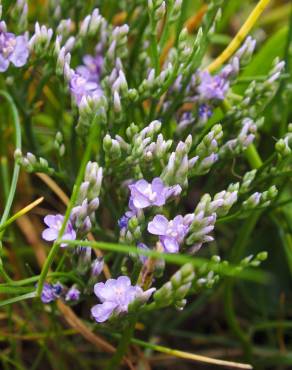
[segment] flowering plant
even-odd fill
[[[150,369],[149,353],[141,354],[142,347],[201,362],[247,369],[263,354],[253,353],[253,336],[245,332],[235,314],[234,295],[251,309],[251,303],[243,295],[257,296],[249,287],[268,282],[267,273],[257,267],[267,259],[271,240],[275,241],[274,230],[269,241],[271,227],[278,230],[288,264],[291,268],[291,227],[289,178],[291,174],[291,108],[287,102],[291,97],[291,62],[292,24],[273,36],[264,23],[253,33],[253,27],[263,11],[269,17],[269,0],[259,0],[254,8],[244,5],[250,13],[245,22],[240,4],[232,6],[223,0],[209,0],[199,6],[190,0],[109,1],[83,2],[78,0],[72,7],[67,0],[48,0],[43,11],[23,0],[18,0],[12,4],[3,1],[0,10],[0,82],[1,112],[7,123],[7,131],[2,136],[3,213],[0,222],[0,289],[7,295],[0,304],[5,307],[17,302],[27,309],[27,299],[33,300],[31,310],[61,325],[59,318],[61,314],[74,331],[67,335],[80,333],[86,341],[111,354],[111,359],[102,356],[100,368],[110,370],[122,367]],[[227,336],[236,336],[244,363],[218,359],[170,349],[154,343],[163,332],[166,337],[186,322],[205,307],[210,295],[217,306],[224,305],[225,319],[218,314],[220,324],[228,322]],[[3,139],[15,131],[14,167],[11,183],[7,163],[12,146]],[[242,26],[233,37],[227,34],[230,15],[238,13]],[[273,37],[284,45],[280,51],[272,50]],[[36,369],[44,355],[42,348],[31,368]],[[22,207],[31,194],[39,194],[40,198]],[[136,338],[135,328],[144,327],[143,340]],[[203,331],[215,331],[215,325],[202,323]],[[20,251],[25,240],[29,246],[28,255]],[[128,350],[132,344],[136,345],[137,355]],[[21,233],[10,226],[15,220]],[[217,321],[210,311],[208,321]],[[242,287],[242,296],[234,289]],[[57,368],[66,368],[61,360]],[[183,311],[176,318],[174,310]],[[93,366],[87,361],[84,368]],[[275,320],[272,313],[264,313]]]

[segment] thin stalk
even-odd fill
[[[88,143],[85,150],[79,170],[79,171],[67,209],[65,215],[63,223],[59,233],[58,238],[54,243],[46,260],[43,266],[38,282],[37,291],[37,295],[40,296],[43,288],[44,283],[50,268],[56,255],[58,251],[61,240],[66,228],[70,215],[72,209],[76,202],[81,184],[83,179],[86,166],[90,158],[91,152],[96,139],[97,134],[100,127],[97,123],[97,116],[95,116],[91,124]]]
[[[237,319],[236,314],[234,308],[233,300],[233,296],[234,280],[226,281],[224,292],[224,305],[225,315],[228,325],[233,333],[241,343],[243,349],[246,357],[246,359],[250,360],[252,352],[252,346],[248,337],[245,332],[241,327]]]
[[[9,216],[9,215],[15,195],[19,175],[20,167],[15,161],[14,168],[10,188],[4,209],[0,222],[0,227],[4,224]],[[0,90],[0,94],[7,102],[10,108],[12,114],[12,118],[15,130],[15,148],[21,150],[21,129],[18,112],[15,103],[11,97],[6,91]],[[10,277],[9,277],[4,268],[1,256],[0,257],[0,273],[5,281],[11,281]],[[2,241],[2,233],[0,233],[0,251],[1,253],[3,248]]]
[[[7,157],[1,157],[0,163],[1,167],[1,174],[3,190],[5,201],[8,197],[9,193],[10,181],[8,168]]]
[[[177,21],[176,36],[175,45],[177,48],[178,43],[179,35],[183,27],[184,21],[187,11],[188,0],[183,0],[182,3],[181,7],[181,11],[178,22]]]
[[[252,366],[249,364],[235,362],[218,359],[213,358],[205,356],[187,352],[151,343],[140,340],[141,339],[132,338],[130,343],[136,344],[142,347],[154,350],[154,351],[167,354],[174,357],[195,361],[202,363],[210,364],[219,366],[230,367],[236,369],[252,369]],[[122,335],[115,333],[110,333],[113,337],[122,338]]]
[[[259,155],[257,150],[254,145],[255,144],[250,144],[247,148],[245,152],[246,157],[249,163],[251,168],[255,169],[259,169],[262,165],[263,163]]]
[[[119,369],[120,364],[128,348],[134,333],[135,327],[137,320],[137,314],[134,314],[129,320],[128,324],[123,333],[120,339],[119,344],[115,353],[106,368],[106,370],[114,370]]]
[[[159,48],[161,51],[167,39],[169,31],[169,29],[171,25],[170,18],[172,14],[173,6],[173,2],[168,2],[167,12],[161,36],[159,42]]]
[[[150,28],[151,28],[150,39],[150,55],[153,67],[155,71],[155,75],[156,77],[159,73],[159,59],[158,46],[156,28],[157,24],[154,18],[154,14],[149,9]]]
[[[11,110],[13,122],[15,130],[15,148],[21,150],[21,129],[18,112],[15,103],[11,97],[6,91],[0,90],[0,94],[7,102]],[[6,204],[1,218],[0,225],[2,225],[7,219],[9,215],[12,205],[16,190],[20,167],[16,162],[14,168],[10,190]]]
[[[41,198],[40,198],[23,208],[7,220],[7,221],[0,225],[0,236],[2,236],[5,229],[12,223],[17,219],[27,213],[32,209],[41,203],[44,199],[42,196]]]
[[[5,305],[10,305],[17,302],[23,301],[27,299],[31,299],[36,297],[36,293],[35,292],[31,292],[29,293],[15,297],[7,299],[8,300],[1,300],[0,303],[0,307],[7,306]]]
[[[238,48],[242,42],[249,33],[262,13],[270,2],[270,0],[260,0],[238,32],[228,46],[224,50],[206,69],[210,72],[212,72],[216,70],[228,60]]]
[[[224,307],[226,320],[231,330],[241,343],[246,357],[249,361],[252,354],[252,347],[249,338],[241,327],[237,319],[233,302],[233,293],[235,282],[234,278],[227,281],[224,292]],[[232,262],[238,262],[243,254],[252,232],[262,212],[254,212],[244,223],[240,230],[235,243],[232,248],[231,259]],[[256,169],[260,168],[263,163],[256,148],[255,148],[254,144],[250,144],[245,152],[246,157],[249,163],[251,168]],[[228,112],[231,107],[230,103],[225,99],[221,107],[224,112]]]
[[[280,99],[279,103],[281,104],[281,119],[279,132],[280,136],[284,136],[284,135],[287,130],[287,126],[288,120],[289,108],[288,110],[289,105],[287,97],[285,97],[285,92],[287,84],[289,80],[282,80],[280,84],[280,86],[277,95]],[[287,38],[284,55],[285,67],[285,71],[289,76],[290,70],[290,61],[292,53],[292,8],[291,6],[289,21],[289,28]]]
[[[253,269],[249,269],[238,271],[237,266],[229,264],[228,266],[224,266],[223,264],[219,265],[207,259],[195,257],[185,254],[161,253],[154,250],[148,250],[138,249],[132,246],[121,244],[103,242],[83,240],[62,240],[61,242],[69,246],[67,247],[82,246],[89,246],[92,248],[127,254],[131,253],[165,260],[170,263],[178,265],[183,265],[190,262],[195,267],[200,267],[203,265],[208,264],[209,269],[223,276],[237,277],[261,283],[267,282],[268,276],[261,271],[257,271]]]
[[[174,357],[186,359],[203,363],[215,365],[219,366],[230,367],[234,369],[252,369],[252,366],[249,364],[240,363],[222,360],[220,359],[215,359],[210,357],[199,355],[170,348],[145,342],[137,339],[133,338],[132,343],[140,345],[147,348],[150,348],[158,352],[165,353]]]

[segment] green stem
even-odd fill
[[[9,194],[10,182],[7,159],[6,157],[1,157],[1,173],[2,183],[3,187],[4,199],[7,200]]]
[[[259,155],[257,150],[254,145],[255,144],[250,144],[247,148],[245,152],[246,157],[249,163],[251,168],[255,169],[259,169],[262,165],[263,163]]]
[[[224,301],[225,317],[230,328],[241,343],[245,354],[246,358],[250,360],[252,353],[252,347],[248,337],[241,327],[237,319],[233,303],[233,290],[235,283],[235,279],[229,279],[226,284],[224,295]],[[244,223],[239,233],[235,243],[232,249],[231,258],[231,262],[238,262],[240,258],[243,254],[252,232],[255,227],[261,213],[255,211]],[[256,148],[255,148],[254,144],[250,144],[245,152],[245,155],[252,169],[259,169],[263,163]],[[231,106],[227,100],[223,100],[222,109],[225,112],[229,111]]]
[[[36,297],[36,293],[35,292],[31,292],[29,293],[15,297],[7,299],[8,300],[1,300],[0,303],[0,307],[7,306],[5,305],[10,305],[17,302],[20,302],[27,299],[31,299]]]
[[[14,103],[11,97],[6,91],[0,90],[0,94],[8,103],[11,110],[14,125],[15,129],[15,145],[16,149],[21,149],[21,129],[20,125],[18,112]],[[1,218],[0,225],[2,225],[7,219],[9,215],[12,205],[16,190],[20,167],[16,162],[14,168],[10,190],[6,204]]]
[[[155,70],[155,75],[156,77],[159,73],[159,63],[158,44],[157,39],[156,28],[157,24],[154,18],[154,14],[153,13],[149,11],[149,15],[151,31],[150,36],[150,52],[151,56],[152,64]]]
[[[6,221],[9,215],[15,195],[19,175],[20,167],[15,161],[14,168],[10,188],[6,202],[5,206],[0,222],[1,227]],[[15,130],[15,145],[16,149],[21,149],[21,129],[18,112],[15,103],[11,97],[6,91],[0,90],[0,95],[6,100],[9,105],[12,115],[13,122]],[[12,281],[8,275],[4,269],[2,259],[0,255],[0,273],[5,281]],[[2,239],[4,230],[0,234],[0,252],[2,252],[3,247],[2,243]]]
[[[235,279],[229,279],[226,284],[224,295],[224,300],[225,316],[228,324],[234,335],[238,338],[242,345],[245,354],[247,359],[251,358],[252,351],[252,347],[248,337],[241,327],[237,319],[233,303],[233,290],[235,283]],[[259,212],[255,212],[251,217],[246,220],[239,233],[235,243],[232,250],[231,257],[231,262],[238,262],[243,254],[246,246],[249,240],[251,234],[259,218],[260,214]]]
[[[177,48],[178,44],[179,36],[181,31],[183,27],[184,21],[186,16],[188,3],[188,0],[183,0],[182,3],[181,7],[181,11],[178,22],[177,21],[176,38],[175,45]]]
[[[265,282],[267,277],[263,272],[250,269],[238,271],[237,266],[230,264],[228,266],[220,265],[204,258],[194,257],[186,254],[162,253],[152,250],[147,250],[137,249],[136,247],[127,245],[97,241],[81,240],[62,240],[69,248],[75,246],[89,246],[93,248],[124,254],[137,254],[149,257],[162,259],[169,263],[179,265],[183,265],[187,263],[191,263],[195,267],[199,268],[207,264],[209,269],[223,276],[237,277],[248,280],[261,283]]]
[[[229,280],[226,284],[224,292],[224,304],[225,316],[228,324],[233,333],[238,339],[241,343],[246,357],[248,360],[251,358],[252,348],[249,338],[246,334],[242,329],[237,319],[234,308],[233,301],[233,296],[234,280]]]
[[[172,14],[173,6],[173,2],[168,2],[168,6],[167,13],[164,24],[161,36],[159,42],[159,46],[161,51],[167,39],[169,29],[171,26],[170,18]]]
[[[62,226],[59,233],[58,238],[54,243],[46,260],[43,266],[38,283],[37,292],[38,297],[41,295],[44,283],[50,268],[57,253],[60,245],[62,241],[62,237],[65,231],[70,215],[72,209],[76,202],[81,184],[83,179],[85,170],[91,154],[92,148],[95,142],[98,131],[100,127],[97,123],[97,117],[96,115],[91,124],[88,143],[83,156],[76,182],[75,183],[71,197],[67,208]]]
[[[112,370],[119,369],[119,366],[128,348],[132,338],[135,329],[135,325],[137,321],[137,316],[135,313],[129,320],[128,324],[123,333],[119,342],[119,344],[115,353],[111,360],[106,368],[106,370]]]

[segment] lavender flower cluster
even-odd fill
[[[251,211],[260,207],[267,207],[276,199],[277,189],[274,185],[266,189],[256,189],[258,172],[247,172],[240,182],[228,183],[220,178],[223,187],[211,194],[205,192],[203,186],[205,178],[221,177],[219,172],[226,161],[242,157],[257,140],[263,121],[260,116],[259,104],[266,105],[276,92],[284,65],[282,61],[276,61],[264,82],[252,83],[240,97],[232,91],[241,70],[251,60],[256,44],[254,38],[248,37],[227,63],[214,74],[204,67],[205,34],[212,34],[218,21],[220,1],[214,1],[206,13],[197,36],[191,44],[185,28],[179,33],[177,42],[162,61],[157,60],[156,53],[162,53],[165,34],[159,40],[153,41],[153,35],[162,24],[167,9],[170,23],[177,21],[181,11],[181,1],[169,2],[149,1],[137,8],[138,15],[146,10],[149,15],[149,22],[137,48],[131,46],[131,25],[113,26],[95,9],[78,24],[71,19],[62,19],[62,5],[54,12],[58,24],[55,30],[36,22],[32,36],[28,31],[18,36],[7,31],[6,22],[0,21],[0,72],[11,74],[10,64],[28,71],[37,61],[49,59],[48,73],[59,80],[63,107],[71,111],[74,135],[69,139],[67,126],[54,133],[57,151],[48,161],[29,152],[24,156],[19,148],[14,155],[18,164],[30,172],[44,172],[72,189],[69,214],[50,214],[44,217],[45,228],[41,237],[46,241],[62,248],[74,274],[83,284],[73,283],[69,289],[63,282],[44,283],[40,300],[47,304],[62,298],[69,302],[77,303],[95,294],[100,302],[92,307],[91,314],[96,322],[114,321],[116,317],[133,310],[139,312],[151,307],[161,308],[171,304],[181,310],[186,302],[185,297],[200,286],[210,287],[219,278],[208,264],[206,275],[199,276],[191,264],[184,266],[163,285],[159,279],[164,275],[164,282],[169,277],[163,258],[164,254],[197,253],[205,243],[216,242],[216,220],[242,213],[240,217],[248,217]],[[117,262],[112,278],[105,274],[105,258],[95,255],[89,243],[95,238],[134,247],[136,253],[127,254],[126,260],[121,263]],[[280,162],[290,151],[290,132],[275,145]],[[86,161],[81,174],[82,181],[71,181],[77,171],[69,171],[69,165],[75,168],[75,159],[81,157]],[[222,111],[226,116],[221,123],[215,118]],[[68,149],[70,141],[74,141],[73,150]],[[265,176],[273,169],[266,167]],[[91,50],[90,54],[83,54],[84,49]],[[199,193],[193,193],[195,183]],[[138,269],[138,277],[133,273]]]

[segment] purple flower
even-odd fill
[[[43,303],[49,303],[56,300],[58,298],[59,298],[62,292],[63,288],[63,287],[59,282],[57,283],[52,285],[47,283],[44,284],[43,289],[41,295],[41,299]]]
[[[57,239],[64,220],[64,216],[59,214],[55,215],[47,215],[44,219],[44,223],[49,227],[44,230],[42,234],[42,238],[47,241],[53,241]],[[70,220],[68,220],[66,228],[62,237],[63,240],[75,240],[76,238],[76,233]],[[64,244],[61,244],[61,247],[65,247],[68,245]]]
[[[97,55],[94,57],[90,55],[86,55],[83,57],[83,61],[84,65],[81,65],[76,68],[76,72],[81,76],[87,80],[87,81],[96,82],[96,83],[100,81],[100,77],[104,59],[101,55]]]
[[[70,81],[70,88],[71,92],[75,99],[77,104],[81,104],[80,103],[83,97],[92,96],[90,97],[96,96],[100,96],[102,95],[102,91],[98,83],[96,82],[89,81],[78,73],[74,73]]]
[[[168,221],[166,217],[162,215],[156,215],[153,219],[148,225],[148,232],[155,235],[158,235],[161,243],[163,246],[166,252],[171,253],[178,253],[180,245],[183,241],[189,229],[189,226],[185,218],[181,216],[176,216],[172,221]]]
[[[148,290],[144,292],[139,286],[132,286],[129,277],[125,276],[121,276],[116,279],[110,279],[105,282],[107,283],[99,283],[95,284],[94,288],[94,292],[101,302],[101,304],[98,304],[91,308],[91,313],[95,320],[100,323],[106,321],[113,313],[117,314],[124,313],[128,311],[128,307],[135,299],[140,300],[143,302],[147,301],[155,289],[153,288]]]
[[[123,215],[118,221],[118,225],[120,229],[127,228],[129,219],[130,218],[125,215]]]
[[[65,300],[68,301],[78,301],[80,297],[81,292],[80,291],[74,284],[68,291],[65,297]]]
[[[12,33],[6,32],[6,25],[4,21],[0,21],[0,72],[5,72],[8,68],[10,63],[17,67],[21,67],[26,64],[29,54],[28,43],[27,39],[24,35],[16,36]]]
[[[158,176],[158,178],[153,179],[151,184],[146,181],[147,180],[142,179],[131,185],[128,186],[131,192],[131,196],[130,200],[132,201],[135,208],[140,209],[145,208],[151,206],[161,206],[165,204],[167,199],[171,196],[177,196],[182,191],[181,186],[177,185],[169,187],[165,186],[162,180]]]
[[[212,115],[212,109],[206,104],[201,104],[199,107],[198,114],[199,112],[199,116],[204,122],[208,120]]]
[[[209,72],[205,71],[201,72],[200,73],[200,84],[197,89],[197,90],[200,95],[201,100],[210,100],[215,99],[220,100],[224,100],[226,92],[228,91],[229,86],[229,82],[225,79],[218,75],[212,76]]]
[[[139,213],[143,212],[138,210],[134,205],[133,200],[132,198],[129,199],[129,203],[128,205],[129,209],[118,221],[118,225],[120,228],[122,230],[127,228],[129,220],[133,217],[139,217]]]

